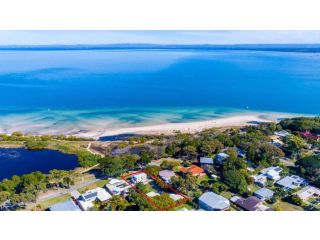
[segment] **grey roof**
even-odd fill
[[[215,192],[206,192],[200,196],[199,201],[200,201],[210,207],[214,209],[224,209],[229,207],[230,205],[229,200],[225,198],[224,197],[214,193]]]
[[[213,158],[204,157],[200,157],[200,163],[203,164],[213,164]]]
[[[306,181],[305,179],[295,175],[291,175],[293,176],[287,176],[277,182],[277,184],[282,186],[286,188],[293,189],[297,188],[306,183]]]
[[[67,200],[67,201],[55,204],[56,205],[53,205],[49,208],[51,212],[52,211],[81,211],[81,209],[71,200]]]
[[[159,172],[159,176],[165,178],[170,178],[176,175],[173,171],[169,170],[163,170]]]
[[[259,198],[265,198],[267,199],[272,197],[274,193],[273,191],[267,188],[261,188],[255,192],[253,193]]]

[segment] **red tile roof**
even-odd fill
[[[320,136],[315,135],[308,131],[304,131],[306,132],[300,132],[300,135],[305,138],[312,140],[316,140],[316,141],[320,140]]]
[[[191,165],[190,167],[181,167],[180,170],[182,173],[190,173],[194,175],[199,175],[203,173],[204,173],[204,169],[201,168],[195,165]]]

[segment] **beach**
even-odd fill
[[[108,129],[103,132],[104,133],[92,131],[84,133],[79,133],[80,136],[87,137],[92,137],[96,138],[104,136],[110,136],[130,133],[133,134],[162,134],[169,135],[177,133],[175,132],[190,133],[194,133],[202,131],[206,129],[212,128],[233,127],[239,127],[247,125],[253,125],[264,122],[277,122],[281,118],[288,117],[290,114],[280,114],[271,113],[267,114],[261,114],[239,115],[218,118],[210,120],[202,121],[187,122],[175,123],[168,123],[153,125],[130,127]]]

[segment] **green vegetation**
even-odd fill
[[[291,131],[308,131],[312,132],[316,134],[320,134],[320,117],[309,118],[307,117],[297,117],[299,118],[294,118],[282,120],[280,123],[280,125],[283,129],[287,129]]]
[[[38,204],[39,205],[41,209],[45,210],[49,208],[51,206],[58,203],[63,202],[71,198],[71,195],[69,194],[66,194],[53,198],[43,201]]]

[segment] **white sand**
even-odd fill
[[[249,115],[244,115],[219,118],[212,120],[192,122],[182,123],[168,123],[164,124],[147,126],[135,127],[124,128],[105,130],[106,131],[99,136],[109,136],[127,133],[148,134],[174,134],[175,131],[178,131],[186,133],[193,133],[201,131],[209,128],[220,127],[230,127],[243,126],[260,122],[267,122],[276,121],[279,116],[275,116],[274,114],[261,115],[259,114],[251,114]],[[97,136],[90,136],[93,137],[99,137]],[[91,133],[87,133],[87,135]]]

